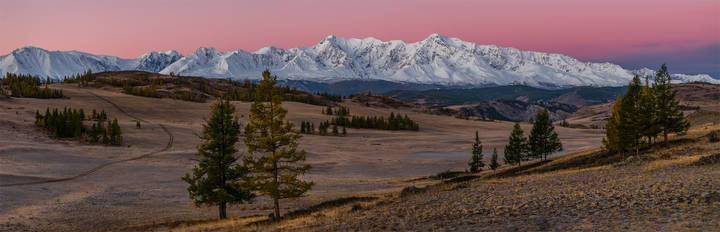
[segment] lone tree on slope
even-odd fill
[[[188,173],[182,179],[190,184],[188,190],[190,197],[197,206],[204,205],[217,205],[220,219],[227,218],[226,209],[228,204],[237,204],[249,201],[254,197],[243,181],[248,172],[247,167],[236,163],[237,158],[233,155],[237,152],[235,145],[239,140],[240,126],[237,117],[232,116],[236,108],[228,101],[219,100],[212,105],[212,115],[203,127],[203,134],[201,138],[204,142],[197,146],[197,151],[202,157],[200,161],[193,169],[192,173]]]
[[[668,145],[668,133],[683,133],[687,131],[689,127],[689,122],[684,117],[683,113],[679,107],[679,103],[675,98],[677,91],[671,90],[670,85],[671,78],[669,73],[665,64],[663,64],[657,73],[654,81],[653,90],[655,96],[656,110],[656,121],[663,135],[665,147]]]
[[[516,123],[513,128],[508,143],[505,147],[504,153],[505,159],[505,163],[510,164],[516,164],[519,166],[522,161],[527,159],[527,139],[523,135],[524,132],[521,128],[519,123]]]
[[[528,143],[530,154],[533,158],[547,159],[548,155],[554,152],[563,150],[561,143],[549,117],[549,114],[547,110],[543,110],[538,113],[528,139]]]
[[[296,198],[302,196],[314,183],[301,180],[297,177],[311,169],[311,165],[301,165],[297,163],[305,160],[307,153],[303,150],[298,150],[298,139],[302,136],[293,131],[293,124],[284,120],[288,110],[281,107],[282,97],[275,86],[278,76],[273,76],[266,70],[256,90],[256,99],[250,109],[250,120],[245,130],[245,143],[251,156],[245,156],[244,161],[251,171],[250,184],[257,191],[271,198],[274,203],[274,219],[280,219],[279,199]]]
[[[497,148],[493,148],[493,153],[491,157],[491,160],[489,166],[494,172],[500,165],[498,162],[498,157]]]
[[[484,166],[485,165],[483,161],[482,160],[483,157],[482,152],[482,147],[483,149],[482,143],[479,139],[478,133],[477,130],[475,134],[475,138],[474,142],[472,146],[472,156],[470,161],[468,164],[470,167],[470,172],[475,173],[480,172]]]

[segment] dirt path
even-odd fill
[[[100,165],[89,170],[79,174],[71,177],[54,179],[30,182],[20,183],[4,184],[0,185],[0,187],[23,186],[50,183],[70,181],[79,178],[95,173],[101,169],[114,164],[122,163],[141,159],[146,158],[152,155],[169,150],[172,146],[174,141],[174,137],[172,133],[162,124],[156,124],[169,136],[168,141],[165,147],[159,150],[147,153],[134,157],[126,159],[113,161],[106,163]],[[128,113],[128,112],[121,108],[120,106],[108,99],[100,96],[94,93],[88,92],[98,98],[112,105],[119,111],[134,119],[147,123],[147,121]]]

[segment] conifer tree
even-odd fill
[[[505,147],[504,153],[505,159],[505,163],[510,164],[515,164],[520,165],[522,161],[526,159],[527,149],[527,140],[522,133],[524,133],[519,123],[516,123],[513,128],[508,143]]]
[[[244,160],[252,172],[249,180],[254,189],[272,199],[274,204],[274,219],[280,219],[280,212],[279,199],[296,198],[302,196],[314,183],[301,180],[297,177],[311,169],[311,165],[303,165],[299,163],[305,160],[307,153],[303,150],[298,150],[298,139],[302,136],[293,132],[291,123],[284,120],[288,110],[281,107],[282,97],[275,87],[277,76],[273,76],[266,69],[256,91],[256,100],[250,107],[250,120],[245,130],[245,143],[251,156],[246,156]]]
[[[640,98],[642,91],[642,86],[638,75],[636,75],[630,83],[627,92],[623,95],[620,107],[621,122],[619,126],[619,135],[621,140],[628,143],[634,150],[637,155],[639,152],[639,147],[643,133],[644,123],[642,120],[640,109]]]
[[[345,127],[343,127],[342,130],[342,134],[343,136],[347,135],[347,132]]]
[[[239,141],[240,127],[237,117],[233,116],[235,108],[228,100],[219,100],[212,105],[212,113],[209,120],[203,126],[202,143],[197,146],[198,154],[202,156],[201,160],[193,169],[192,173],[187,173],[182,179],[189,184],[188,190],[190,197],[197,206],[205,205],[218,207],[219,219],[227,218],[226,209],[228,204],[238,204],[251,200],[254,196],[244,181],[248,172],[248,168],[237,163],[237,159],[234,155],[237,151],[235,144]]]
[[[537,114],[528,139],[529,155],[534,158],[547,159],[547,156],[552,153],[558,151],[562,151],[562,145],[549,117],[549,114],[547,110],[543,110]]]
[[[668,144],[668,135],[671,133],[685,133],[689,127],[689,123],[684,117],[683,113],[679,107],[679,103],[675,98],[676,92],[670,88],[671,77],[664,63],[656,75],[653,87],[653,92],[655,96],[656,104],[656,116],[657,124],[664,138],[664,143],[666,147]]]
[[[102,143],[104,144],[108,144],[110,140],[109,139],[107,131],[107,127],[105,127],[105,121],[101,120],[99,121],[98,122],[99,126],[98,129],[99,131],[102,135]]]
[[[479,138],[478,131],[476,131],[475,135],[475,139],[473,144],[472,147],[472,156],[470,161],[468,164],[470,167],[470,172],[475,173],[480,172],[484,166],[485,165],[482,159],[483,158],[482,151],[482,147],[483,149],[482,143]]]
[[[336,136],[340,134],[339,133],[337,125],[333,125],[332,130],[332,134]]]
[[[137,121],[136,122],[136,127],[137,129],[141,129],[141,124],[139,120]]]
[[[606,135],[603,139],[603,144],[606,150],[611,151],[621,151],[625,147],[624,142],[620,138],[620,132],[619,130],[622,120],[620,112],[621,108],[622,96],[618,95],[611,109],[609,118],[605,125]]]
[[[500,165],[498,162],[498,157],[497,148],[493,148],[493,153],[491,157],[491,160],[489,166],[494,172]]]
[[[121,145],[123,141],[123,139],[121,129],[116,118],[112,122],[111,126],[112,130],[111,137],[111,143],[114,145]]]
[[[641,135],[647,138],[647,143],[650,144],[652,143],[652,138],[656,137],[660,133],[659,126],[657,122],[656,103],[653,93],[649,83],[649,78],[650,77],[646,76],[645,81],[645,86],[642,87],[642,89],[639,101],[639,121],[642,122],[642,129]]]

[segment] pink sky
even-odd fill
[[[186,55],[201,46],[214,47],[222,51],[236,49],[251,51],[270,45],[286,48],[301,46],[311,46],[331,34],[343,37],[373,37],[383,40],[397,39],[412,42],[422,40],[433,32],[482,44],[492,44],[530,50],[563,53],[582,59],[601,60],[625,55],[697,50],[720,43],[720,0],[527,0],[427,1],[423,0],[303,1],[223,1],[158,0],[130,1],[92,0],[80,1],[0,0],[0,54],[6,54],[19,47],[30,45],[52,50],[78,50],[92,53],[134,58],[148,51],[175,49]]]

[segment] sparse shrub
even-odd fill
[[[361,210],[364,208],[360,205],[358,204],[354,204],[356,205],[353,205],[350,211],[352,211],[352,212]]]
[[[720,142],[720,130],[716,130],[714,131],[713,131],[708,134],[709,140],[711,142]]]
[[[402,198],[417,194],[422,193],[427,191],[427,189],[425,188],[420,188],[413,186],[410,186],[403,188],[400,193],[400,197]]]
[[[454,178],[461,174],[463,172],[453,171],[448,170],[443,172],[442,172],[435,175],[434,177],[438,179],[447,179]]]
[[[720,163],[720,153],[717,153],[715,154],[701,157],[695,164],[698,165],[707,165]]]

